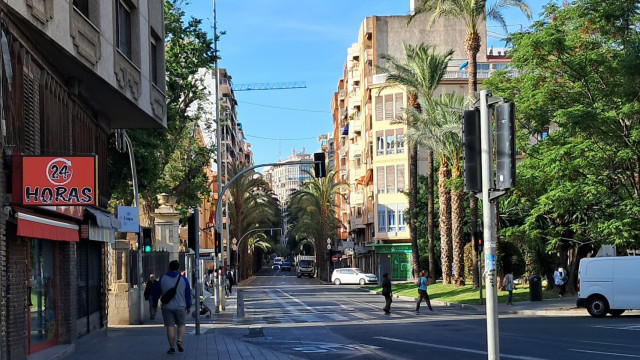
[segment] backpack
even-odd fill
[[[502,282],[503,287],[507,287],[508,286],[510,282],[508,273],[504,278]]]
[[[415,281],[415,285],[418,287],[420,287],[422,283],[422,277],[420,277]]]
[[[563,284],[566,284],[568,281],[568,276],[566,275],[566,271],[562,271],[561,280]]]
[[[174,287],[169,289],[168,291],[163,294],[160,300],[163,305],[168,303],[173,300],[177,292],[177,288],[179,283],[182,276],[178,273],[178,279]]]

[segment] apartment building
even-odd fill
[[[467,93],[468,70],[462,65],[467,61],[464,49],[465,27],[460,23],[448,20],[438,21],[427,31],[428,15],[421,15],[407,27],[406,16],[374,16],[366,18],[361,24],[358,35],[358,41],[348,48],[342,77],[338,81],[337,92],[333,94],[331,104],[336,152],[334,158],[336,169],[351,186],[347,200],[337,199],[336,211],[346,231],[340,232],[340,239],[354,241],[355,265],[366,271],[377,272],[378,265],[395,280],[404,280],[410,277],[410,232],[405,214],[408,207],[408,199],[405,193],[409,186],[409,158],[408,147],[405,141],[406,126],[395,121],[407,105],[407,94],[404,88],[385,85],[387,75],[378,71],[379,66],[384,65],[380,55],[389,54],[399,59],[403,58],[402,43],[414,45],[424,42],[433,45],[439,51],[454,50],[454,55],[437,92],[456,93],[463,95]],[[480,81],[488,77],[492,71],[504,67],[508,62],[503,53],[488,53],[484,42],[478,57],[478,77]],[[426,173],[426,152],[422,150],[419,154],[419,173]]]
[[[15,360],[59,344],[69,352],[79,336],[107,328],[107,312],[107,302],[113,291],[108,264],[115,262],[112,249],[115,231],[120,225],[107,210],[110,195],[107,169],[108,137],[113,129],[136,128],[161,128],[166,126],[164,43],[164,10],[161,2],[75,0],[71,1],[0,1],[1,70],[0,83],[2,90],[2,156],[5,161],[1,163],[0,198],[5,199],[3,216],[0,225],[0,358]],[[35,206],[22,203],[20,193],[24,190],[19,182],[7,183],[37,169],[21,166],[22,155],[57,157],[98,155],[94,165],[85,163],[86,168],[73,168],[77,177],[87,173],[96,174],[95,203],[81,206]]]
[[[266,167],[262,173],[266,181],[270,183],[272,189],[277,196],[282,205],[286,204],[289,200],[292,193],[301,188],[304,182],[313,178],[313,168],[312,164],[283,166],[288,163],[305,160],[312,161],[312,155],[305,152],[304,146],[300,152],[296,152],[295,148],[292,149],[292,153],[284,160],[281,159],[277,162],[282,166],[271,167]]]
[[[333,131],[329,133],[318,136],[318,140],[317,140],[320,145],[320,150],[317,152],[324,152],[326,157],[327,167],[328,171],[334,170],[335,166],[334,161],[335,146],[334,141],[334,136]]]

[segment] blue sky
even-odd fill
[[[307,89],[235,92],[239,103],[238,118],[252,147],[255,164],[277,161],[280,151],[283,158],[292,153],[291,149],[295,147],[298,152],[304,146],[308,154],[318,150],[317,135],[331,131],[330,101],[341,75],[348,47],[356,41],[360,25],[365,17],[375,15],[403,15],[409,12],[409,0],[322,0],[318,1],[270,0],[217,0],[218,30],[227,32],[218,44],[221,56],[220,66],[227,69],[235,84],[294,81],[306,81]],[[187,14],[204,19],[204,23],[212,34],[212,2],[208,0],[193,0],[186,7]],[[529,25],[524,16],[513,10],[508,10],[504,13],[508,24],[523,24],[525,28]],[[528,0],[535,19],[546,1]],[[253,105],[248,103],[290,108],[312,110],[317,112],[290,111]],[[500,41],[489,39],[489,44],[498,47],[504,46]],[[488,23],[490,31],[502,32],[501,28],[490,28],[496,24]],[[265,140],[253,136],[264,137],[283,140]]]

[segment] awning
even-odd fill
[[[115,242],[115,233],[121,226],[121,222],[110,214],[99,210],[89,208],[85,208],[84,216],[89,220],[85,220],[85,224],[81,225],[81,238],[91,240],[105,242]]]
[[[349,126],[350,125],[346,124],[341,133],[341,135],[348,135],[349,133]]]
[[[78,231],[79,227],[74,222],[62,220],[36,215],[19,212],[17,212],[17,235],[23,237],[63,241],[71,241],[75,242],[79,241]]]
[[[84,208],[85,212],[85,217],[93,218],[95,220],[95,224],[101,227],[106,228],[119,229],[121,226],[121,222],[116,218],[110,214],[103,212],[99,210],[88,208]]]

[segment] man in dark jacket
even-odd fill
[[[187,278],[181,275],[179,271],[179,263],[176,259],[169,263],[169,271],[165,275],[161,276],[158,282],[155,286],[153,296],[155,302],[162,298],[171,289],[176,289],[172,292],[176,295],[169,299],[162,299],[163,303],[161,308],[164,324],[167,330],[167,338],[170,345],[169,354],[175,353],[174,343],[175,339],[175,328],[177,325],[177,342],[175,342],[180,353],[184,351],[182,340],[185,330],[185,323],[186,317],[190,312],[192,302],[190,286]]]
[[[156,283],[155,279],[154,274],[150,274],[149,279],[149,280],[146,284],[144,295],[145,300],[149,302],[149,307],[150,319],[153,320],[155,319],[155,315],[157,311],[157,303],[154,303],[153,298],[153,291],[154,286]]]
[[[385,307],[383,309],[385,313],[386,314],[390,314],[390,308],[392,301],[392,286],[391,282],[389,278],[389,274],[385,273],[383,276],[382,287],[382,295],[385,297],[386,303]]]

